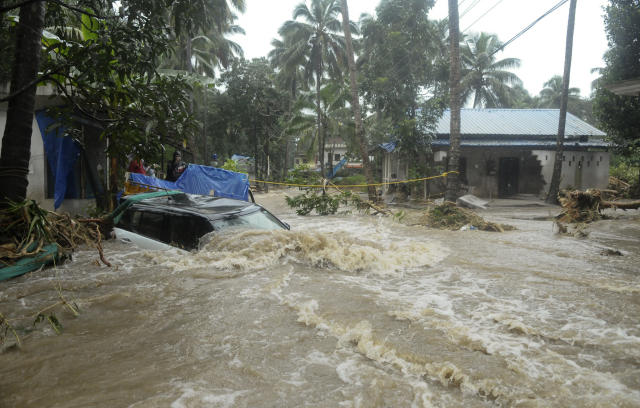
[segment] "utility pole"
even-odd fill
[[[559,116],[559,121],[556,145],[556,151],[553,172],[546,203],[556,204],[558,201],[557,197],[559,190],[562,167],[562,159],[564,148],[563,142],[565,134],[566,118],[568,99],[568,91],[570,79],[570,73],[572,57],[572,51],[576,6],[577,0],[571,0],[569,14],[566,41],[565,59],[563,77],[563,86]]]
[[[369,200],[375,202],[377,197],[374,186],[371,186],[374,182],[372,175],[364,129],[362,121],[359,99],[357,80],[357,76],[351,34],[347,0],[342,0],[343,32],[344,30],[349,71],[352,108],[354,112],[355,132],[356,142],[360,148],[363,164],[363,168],[368,185],[368,196]]]
[[[453,172],[447,176],[447,186],[445,194],[445,201],[450,201],[455,202],[458,196],[459,188],[459,177],[458,173],[460,150],[460,111],[461,107],[460,96],[460,64],[459,41],[459,25],[458,0],[449,0],[448,4],[449,12],[450,63],[450,147],[448,157],[448,171]]]

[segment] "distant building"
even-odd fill
[[[543,195],[548,188],[553,171],[559,115],[559,109],[461,109],[461,138],[460,177],[462,184],[468,188],[469,193],[484,197],[506,197],[518,194],[530,194]],[[580,189],[593,188],[606,188],[608,184],[610,159],[604,133],[573,115],[567,112],[561,182],[560,188],[572,187]],[[383,167],[383,181],[395,181],[407,179],[408,163],[402,159],[394,142],[379,145],[385,152]],[[436,126],[435,139],[432,143],[435,164],[446,170],[450,131],[450,111],[446,110]],[[430,193],[441,192],[445,186],[442,182],[430,183]]]
[[[326,140],[325,147],[325,168],[330,168],[337,165],[348,153],[347,145],[343,139],[338,137],[331,137]],[[297,166],[305,165],[311,168],[320,168],[320,159],[317,153],[314,156],[310,161],[305,153],[300,151],[295,154],[294,163]],[[348,161],[344,167],[347,168],[362,168],[362,160],[353,159]]]

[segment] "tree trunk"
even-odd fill
[[[324,137],[324,127],[322,121],[322,116],[320,100],[321,82],[321,75],[319,71],[316,71],[316,97],[317,123],[318,130],[317,131],[318,147],[321,169],[321,175],[324,179],[325,176],[324,153],[324,147],[325,142]]]
[[[459,177],[458,173],[460,150],[460,110],[461,106],[460,99],[460,65],[459,42],[459,25],[458,4],[458,0],[449,0],[448,4],[449,12],[450,63],[450,146],[448,158],[448,171],[453,172],[447,176],[447,186],[445,194],[445,200],[455,202],[458,196],[459,188]]]
[[[34,119],[36,83],[9,100],[0,156],[0,206],[8,200],[21,201],[25,199],[27,192],[33,117]],[[42,0],[20,7],[19,18],[16,34],[15,58],[12,71],[10,94],[13,94],[35,80],[39,71],[41,55],[41,40],[45,14],[45,4]]]
[[[377,197],[374,185],[373,176],[370,163],[364,128],[362,120],[359,99],[359,94],[357,80],[357,75],[352,42],[352,38],[349,23],[349,16],[347,0],[342,0],[342,13],[343,19],[342,24],[345,37],[345,41],[348,63],[350,83],[351,103],[354,112],[355,130],[355,139],[356,143],[359,147],[362,159],[364,172],[368,187],[368,197],[370,201],[376,201]]]
[[[574,27],[576,7],[577,0],[571,0],[570,5],[566,42],[565,60],[563,78],[563,86],[559,116],[559,122],[553,173],[546,202],[554,204],[558,202],[558,195],[560,183],[562,166],[562,158],[564,149],[563,144],[565,133],[566,118],[568,99],[568,91],[570,79],[570,74],[572,55],[572,50]]]
[[[253,132],[254,154],[254,176],[256,180],[261,180],[261,178],[259,174],[258,155],[258,146],[257,125],[254,119],[253,126]]]

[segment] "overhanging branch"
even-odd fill
[[[78,12],[97,19],[106,19],[109,17],[101,16],[96,14],[71,5],[67,4],[60,0],[26,0],[19,3],[14,4],[10,6],[0,7],[0,14],[26,6],[32,3],[40,1],[44,1],[57,4],[61,6],[70,10]]]
[[[48,74],[38,77],[25,85],[21,88],[14,92],[6,96],[7,97],[0,98],[0,103],[8,101],[18,96],[37,84],[48,79],[51,79],[51,75],[56,73],[48,73]]]

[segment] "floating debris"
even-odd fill
[[[640,208],[640,201],[625,202],[611,201],[605,201],[602,193],[611,192],[610,190],[605,190],[589,189],[585,191],[575,190],[568,191],[564,190],[559,193],[558,198],[563,210],[556,218],[557,222],[562,223],[587,223],[603,219],[604,215],[601,213],[603,209],[610,208],[626,210],[629,209],[636,209]]]
[[[468,230],[478,229],[483,231],[502,232],[516,229],[513,226],[495,223],[486,221],[481,217],[472,211],[464,208],[458,207],[452,202],[444,202],[443,204],[435,206],[429,210],[423,218],[423,224],[432,228],[454,230],[459,230],[463,229]]]
[[[99,253],[101,261],[108,266],[112,266],[104,257],[101,242],[109,223],[107,219],[87,219],[73,218],[67,214],[60,214],[42,209],[34,200],[27,200],[20,203],[11,203],[0,212],[0,267],[11,266],[21,259],[39,254],[47,245],[56,244],[62,252],[70,252],[76,249],[79,245],[84,244],[95,246]]]

